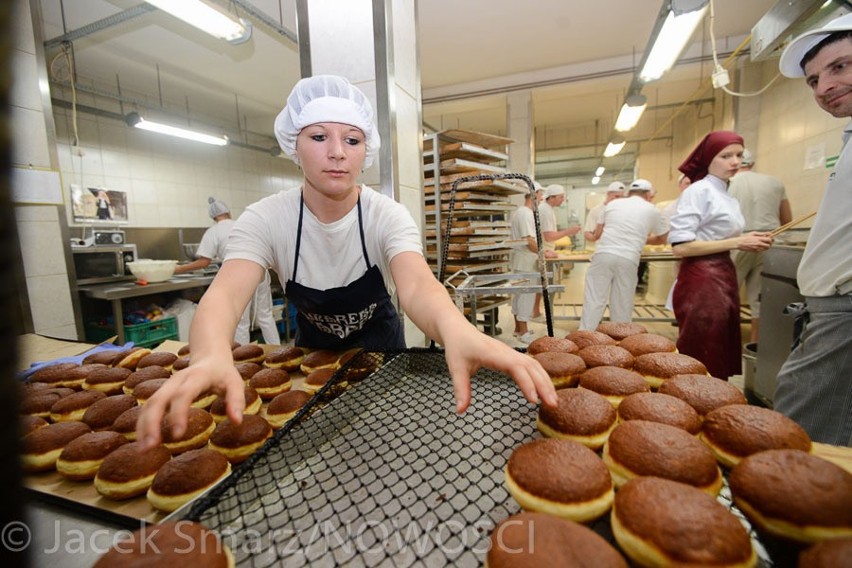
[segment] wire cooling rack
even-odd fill
[[[193,505],[185,516],[217,531],[234,554],[238,566],[364,566],[481,567],[488,549],[490,533],[497,523],[521,509],[505,489],[503,469],[514,447],[539,436],[535,428],[537,409],[528,403],[508,376],[482,369],[473,380],[473,404],[463,416],[455,415],[452,386],[442,351],[411,350],[393,354],[364,353],[384,360],[382,366],[365,381],[341,388],[342,370],[319,392],[317,401],[325,406],[302,409],[310,420],[293,420],[221,485]],[[732,505],[726,482],[719,500],[733,511],[750,530],[762,567],[783,566],[772,561],[743,516]],[[607,514],[590,527],[614,544]]]

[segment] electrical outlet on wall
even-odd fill
[[[71,150],[73,155],[81,157],[85,156],[85,152],[83,148],[79,146],[72,146]]]

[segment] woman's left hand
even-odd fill
[[[766,232],[750,232],[739,237],[738,250],[754,252],[758,252],[766,250],[772,245],[773,239],[770,233]]]

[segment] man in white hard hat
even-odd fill
[[[738,200],[745,222],[745,232],[757,231],[769,232],[792,220],[791,209],[783,183],[776,177],[752,171],[755,161],[752,153],[745,148],[738,173],[730,179],[728,193]],[[738,285],[746,285],[747,296],[752,315],[751,322],[751,343],[757,342],[759,334],[760,294],[762,283],[761,273],[763,265],[764,252],[749,252],[734,250],[731,255],[737,272]]]
[[[799,289],[805,300],[799,320],[804,325],[793,350],[779,373],[777,389],[774,398],[774,409],[792,418],[803,427],[814,441],[852,447],[852,356],[852,243],[852,200],[849,193],[852,180],[852,146],[847,142],[852,134],[852,124],[847,124],[844,134],[842,150],[830,176],[798,268],[797,278]],[[852,14],[847,14],[796,38],[785,49],[780,60],[780,71],[787,77],[804,77],[818,105],[834,117],[852,119]]]
[[[175,273],[180,274],[206,268],[215,260],[220,261],[224,258],[226,245],[235,222],[231,217],[230,209],[225,203],[210,196],[208,200],[208,214],[215,224],[205,231],[196,253],[196,260],[176,267]],[[265,279],[259,284],[249,305],[242,316],[235,333],[234,340],[240,343],[249,343],[251,327],[260,327],[265,343],[279,345],[280,339],[272,311],[272,304],[270,278],[267,271]]]
[[[583,228],[585,240],[587,245],[593,243],[597,240],[594,235],[597,225],[601,223],[605,206],[615,199],[623,197],[626,189],[625,184],[619,181],[613,181],[607,188],[604,201],[589,210]]]
[[[610,307],[610,321],[615,322],[632,322],[633,301],[638,279],[638,266],[642,249],[645,244],[663,244],[667,236],[660,212],[650,203],[651,185],[647,180],[639,179],[631,183],[626,198],[614,200],[605,206],[603,220],[595,229],[595,236],[598,242],[586,274],[583,307],[579,330],[595,330],[601,321],[607,302]]]

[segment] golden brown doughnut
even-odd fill
[[[139,405],[144,405],[147,400],[157,392],[165,383],[168,379],[163,378],[159,379],[151,379],[137,384],[133,389],[132,394],[136,399]]]
[[[701,428],[701,419],[697,412],[687,403],[675,397],[659,393],[646,392],[648,393],[637,393],[626,397],[618,407],[618,417],[621,422],[633,420],[645,420],[665,424],[679,428],[693,435],[697,435]]]
[[[169,418],[171,414],[164,417],[161,424],[162,443],[173,455],[202,447],[207,443],[215,427],[215,423],[212,416],[206,411],[198,408],[190,407],[188,410],[186,427],[184,433],[179,437],[174,436]]]
[[[666,380],[660,387],[658,392],[679,398],[692,406],[702,418],[711,411],[730,404],[747,404],[747,399],[741,390],[726,381],[722,381],[706,375],[685,374]]]
[[[95,489],[104,497],[114,500],[123,500],[143,494],[148,490],[158,469],[172,458],[166,446],[160,445],[145,451],[139,442],[130,442],[119,447],[105,457],[94,479]]]
[[[144,407],[137,405],[127,410],[117,417],[111,426],[111,430],[115,431],[121,434],[130,441],[136,441],[136,428],[138,419]]]
[[[619,342],[628,337],[640,334],[646,334],[648,331],[646,327],[640,324],[631,322],[611,322],[601,322],[598,326],[596,330],[609,336]]]
[[[262,347],[256,344],[249,344],[245,345],[242,345],[233,349],[232,352],[233,358],[236,363],[247,362],[261,363],[265,357],[265,353]]]
[[[363,352],[359,347],[345,352],[339,358],[338,363],[340,368],[346,367],[344,374],[344,379],[349,383],[354,383],[362,380],[377,370],[383,360],[383,354]]]
[[[172,371],[176,373],[177,372],[185,369],[189,367],[191,360],[189,355],[188,355],[177,358],[174,362],[172,366]]]
[[[62,398],[74,393],[73,389],[59,387],[32,391],[24,396],[21,401],[19,408],[21,414],[36,416],[41,418],[50,419],[50,410],[53,405]]]
[[[61,452],[56,462],[56,469],[63,477],[76,481],[90,480],[94,478],[104,458],[110,453],[122,445],[128,443],[127,439],[119,433],[111,431],[104,431],[84,434],[69,442]]]
[[[827,539],[852,538],[852,474],[833,463],[799,450],[786,449],[762,451],[744,458],[730,471],[729,482],[734,502],[758,528],[775,536],[803,543],[812,543]]]
[[[637,566],[691,566],[738,567],[749,568],[757,565],[757,557],[748,534],[739,519],[713,497],[692,486],[656,477],[639,477],[628,482],[616,493],[611,518],[612,531],[620,548]]]
[[[312,351],[306,355],[300,365],[300,369],[306,376],[312,372],[321,368],[331,368],[336,370],[339,366],[339,359],[341,354],[335,351],[321,349],[321,350]]]
[[[137,363],[136,370],[142,369],[154,365],[159,366],[171,371],[174,363],[178,357],[176,354],[170,352],[160,351],[154,351],[156,352],[151,352],[142,357]]]
[[[593,530],[572,521],[541,513],[521,512],[502,521],[492,530],[485,564],[487,568],[538,568],[546,566],[569,568],[593,567],[598,568],[627,568],[627,564],[621,554]]]
[[[291,389],[292,383],[289,373],[281,368],[267,368],[261,370],[254,374],[248,382],[249,386],[256,390],[257,394],[264,400],[270,400],[281,393],[286,392]]]
[[[523,508],[530,511],[546,513],[581,522],[589,521],[599,517],[609,510],[613,497],[612,481],[608,470],[599,457],[590,449],[577,442],[553,438],[532,440],[514,449],[505,467],[505,477],[508,491]]]
[[[821,541],[805,550],[799,555],[798,568],[848,568],[852,567],[852,538],[840,538]]]
[[[74,421],[80,421],[87,409],[95,402],[107,398],[105,393],[97,391],[80,391],[62,398],[57,401],[51,408],[50,413],[51,422]]]
[[[31,432],[48,425],[48,423],[44,418],[30,415],[22,415],[20,418],[20,430],[21,436],[25,436]]]
[[[118,542],[105,554],[98,559],[93,568],[111,568],[133,566],[179,567],[234,568],[234,558],[229,548],[214,531],[207,530],[203,525],[185,520],[163,522],[156,525],[146,525],[141,529],[131,533],[129,537]]]
[[[705,418],[699,438],[710,447],[719,462],[729,468],[734,466],[742,459],[756,453],[773,449],[797,449],[810,453],[812,445],[810,437],[798,424],[789,418],[773,410],[749,405],[728,405],[709,412]]]
[[[665,353],[651,353],[638,356],[634,360],[634,370],[642,375],[652,388],[658,388],[664,381],[672,378],[677,375],[686,374],[707,374],[707,370],[703,363],[690,356],[678,353],[667,352]]]
[[[551,378],[555,388],[559,389],[576,386],[579,381],[579,377],[586,369],[585,363],[579,356],[567,353],[551,352],[544,352],[533,356],[541,365]]]
[[[634,358],[628,351],[618,346],[610,345],[592,345],[583,348],[576,354],[583,359],[587,368],[591,368],[601,366],[611,366],[624,368],[628,369],[632,368]]]
[[[599,366],[587,370],[579,377],[579,387],[593,391],[603,396],[616,408],[626,396],[641,392],[649,392],[650,388],[641,375],[630,370],[611,366]]]
[[[236,425],[229,419],[219,423],[210,438],[210,448],[221,453],[233,464],[244,461],[265,443],[272,434],[272,430],[268,422],[259,415],[244,415],[240,425]]]
[[[571,340],[564,338],[559,338],[547,336],[543,336],[535,339],[528,345],[527,352],[530,356],[545,352],[558,352],[575,354],[579,351],[579,347]]]
[[[291,419],[295,416],[298,411],[306,404],[311,397],[307,392],[299,390],[292,390],[275,397],[269,404],[266,411],[266,417],[272,428],[279,429]]]
[[[263,361],[263,366],[269,368],[280,368],[286,371],[291,372],[298,370],[307,352],[307,350],[300,347],[286,346],[268,353]]]
[[[38,429],[23,437],[23,452],[21,458],[23,469],[27,472],[34,472],[54,470],[56,461],[64,447],[74,439],[92,431],[85,423],[74,421],[68,421],[49,425]]]
[[[314,394],[322,388],[334,375],[337,371],[335,369],[326,367],[313,371],[306,376],[303,385],[304,390],[310,394]],[[338,385],[345,385],[347,381],[339,381]]]
[[[110,429],[117,418],[127,410],[137,405],[136,399],[131,395],[126,395],[122,394],[108,397],[95,402],[85,412],[82,417],[82,421],[95,431],[100,431]]]
[[[74,367],[70,369],[63,374],[62,378],[57,381],[52,383],[53,386],[71,388],[75,390],[81,390],[85,381],[89,374],[95,370],[107,368],[104,364],[88,364]]]
[[[230,462],[220,453],[209,449],[202,448],[189,451],[175,457],[160,468],[153,480],[152,484],[147,493],[147,498],[150,504],[157,509],[166,512],[171,512],[176,510],[205,491],[212,487],[231,472]]]
[[[131,373],[127,378],[123,386],[123,392],[126,394],[132,394],[136,386],[141,383],[149,380],[158,379],[166,379],[171,376],[171,372],[163,367],[155,366],[149,366]]]
[[[185,344],[178,350],[177,355],[180,357],[187,356],[190,352],[190,348],[189,344]]]
[[[129,369],[112,367],[106,367],[92,370],[86,378],[82,386],[84,390],[96,390],[104,393],[107,395],[113,395],[122,393],[124,384],[126,380],[132,373]]]
[[[133,347],[116,355],[116,358],[113,363],[113,366],[127,368],[135,371],[140,360],[152,351],[149,348]]]
[[[616,345],[617,341],[605,334],[594,330],[575,330],[564,337],[577,345],[578,349],[582,349],[591,345]]]
[[[634,335],[625,338],[620,341],[619,346],[629,351],[635,357],[651,353],[670,352],[676,352],[677,348],[675,343],[667,337],[660,335],[647,333]]]
[[[103,350],[86,356],[82,361],[82,365],[91,364],[102,364],[108,366],[112,366],[117,352],[116,350]]]
[[[62,380],[66,373],[72,369],[79,367],[80,365],[76,363],[66,362],[44,367],[31,375],[30,381],[34,383],[46,383],[55,386],[59,386],[58,383]]]
[[[245,414],[257,414],[261,411],[262,402],[256,390],[247,384],[244,389],[245,405],[243,412]],[[219,423],[227,418],[225,399],[218,396],[209,409],[209,411],[216,423]]]
[[[237,371],[241,376],[244,382],[248,382],[253,376],[263,368],[256,363],[250,362],[245,362],[243,363],[236,363],[235,367]]]
[[[717,496],[722,486],[722,473],[709,449],[696,438],[683,430],[666,424],[641,420],[633,420],[619,424],[611,433],[603,453],[603,460],[609,469],[616,488],[620,488],[631,479],[643,476],[661,477],[693,486],[711,495]]]
[[[573,440],[596,451],[603,446],[616,423],[616,413],[612,405],[601,395],[585,389],[559,389],[557,393],[557,403],[556,407],[540,406],[537,421],[537,429],[547,437]]]

